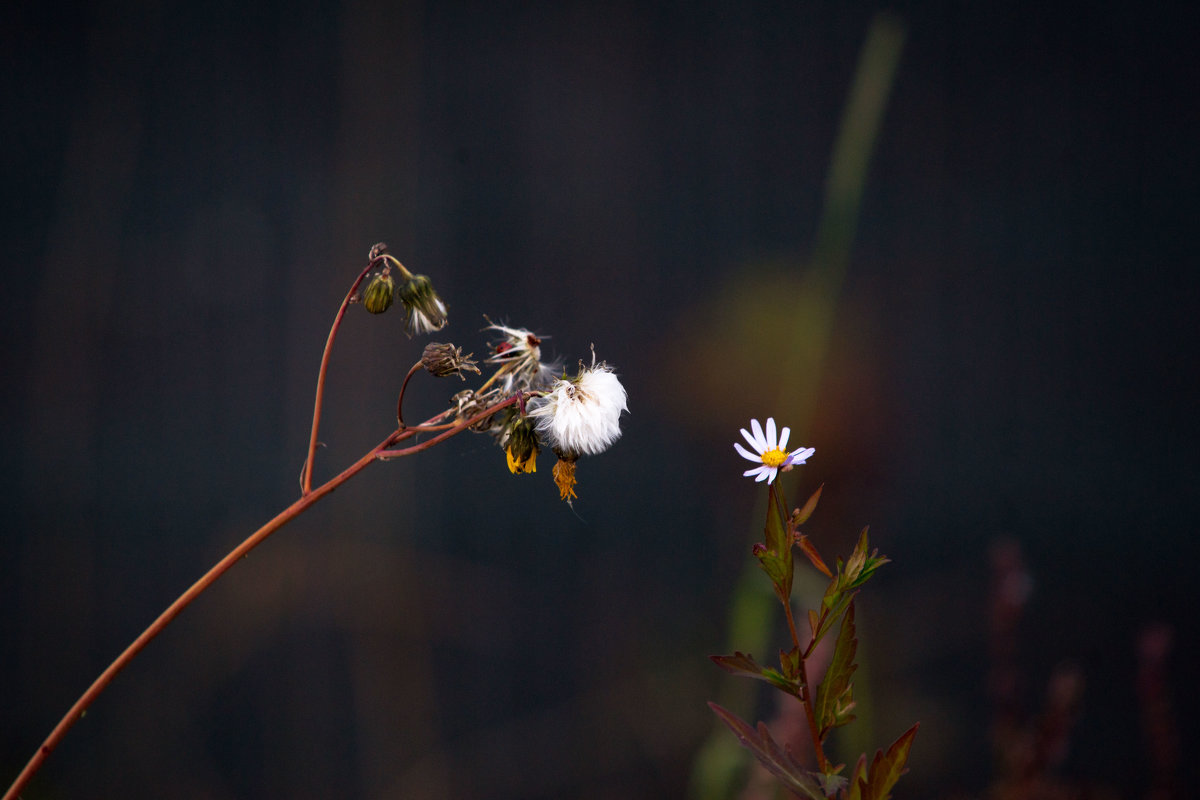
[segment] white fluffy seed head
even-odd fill
[[[572,380],[560,379],[529,413],[537,419],[537,431],[559,451],[575,455],[593,455],[603,452],[621,436],[619,418],[622,411],[628,411],[626,391],[611,368],[604,364],[583,368],[579,375]]]

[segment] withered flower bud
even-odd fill
[[[469,355],[464,357],[460,349],[449,343],[430,343],[424,349],[421,361],[425,369],[436,377],[444,377],[456,375],[465,381],[464,371],[469,371],[480,374],[477,364]]]
[[[503,444],[505,448],[508,467],[513,474],[531,473],[536,472],[536,460],[539,453],[539,444],[533,422],[524,416],[518,416],[513,421],[504,436]]]
[[[373,261],[387,252],[387,244],[383,242],[379,242],[372,246],[369,252],[368,261]]]
[[[434,289],[429,278],[423,275],[412,275],[400,288],[398,293],[407,313],[407,324],[411,332],[422,334],[438,330],[446,324],[446,306]]]
[[[576,458],[559,453],[559,461],[555,465],[552,472],[555,483],[560,492],[560,499],[569,502],[577,497],[574,488],[577,482],[575,476]]]

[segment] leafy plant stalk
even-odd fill
[[[765,541],[754,546],[753,552],[770,581],[784,611],[793,648],[780,652],[779,668],[759,665],[751,655],[737,651],[732,655],[711,657],[716,664],[736,675],[762,680],[800,702],[806,719],[817,771],[809,771],[786,745],[777,744],[765,723],[752,726],[716,703],[709,704],[718,717],[784,787],[797,795],[818,800],[836,797],[842,800],[886,800],[902,773],[918,726],[914,725],[868,764],[866,753],[858,761],[849,777],[842,775],[845,764],[833,764],[825,753],[825,743],[832,730],[854,721],[853,678],[857,648],[854,600],[862,586],[888,559],[869,549],[867,532],[864,528],[852,553],[845,561],[838,558],[832,571],[800,528],[814,511],[821,493],[820,487],[802,507],[789,512],[782,491],[773,481],[769,486]],[[817,609],[808,610],[809,637],[803,644],[790,603],[794,569],[793,550],[799,548],[812,566],[831,580]],[[818,644],[840,620],[840,626],[831,658],[820,685],[810,683],[808,662]],[[769,439],[774,436],[774,422],[769,420]]]

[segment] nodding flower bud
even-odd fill
[[[465,381],[464,371],[470,371],[476,374],[481,373],[476,363],[469,355],[464,357],[460,349],[449,343],[429,343],[424,349],[421,361],[424,368],[436,377],[445,377],[456,375]]]
[[[390,274],[390,270],[385,268],[371,277],[366,288],[361,295],[362,304],[366,310],[373,314],[381,314],[388,310],[394,302],[395,288],[395,283]]]
[[[534,423],[527,417],[518,414],[502,436],[502,444],[505,448],[508,467],[511,473],[516,474],[531,473],[536,472],[536,460],[539,453],[539,443],[534,427]]]
[[[411,333],[422,334],[441,329],[447,323],[446,306],[433,288],[429,277],[422,275],[412,275],[400,288],[398,293],[407,313],[406,323]]]

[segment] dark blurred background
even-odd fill
[[[993,782],[997,659],[1006,660],[1016,715],[1038,713],[1054,672],[1067,663],[1086,687],[1056,776],[1097,796],[1141,798],[1157,785],[1195,786],[1197,741],[1197,432],[1197,55],[1184,4],[902,3],[888,9],[856,3],[235,3],[9,4],[0,14],[3,60],[4,283],[0,356],[0,784],[6,785],[85,686],[159,611],[238,541],[297,497],[318,362],[333,313],[375,241],[436,282],[452,313],[442,338],[484,352],[483,315],[548,334],[545,350],[572,363],[589,349],[616,365],[631,397],[622,440],[606,455],[583,461],[574,512],[556,498],[546,455],[536,476],[512,477],[490,439],[463,436],[420,457],[373,467],[240,563],[124,672],[49,760],[26,797],[664,798],[734,796],[745,783],[746,758],[704,704],[718,698],[752,720],[776,711],[705,658],[738,647],[768,658],[784,637],[749,553],[766,503],[730,446],[750,417],[774,416],[817,455],[782,481],[796,502],[824,482],[825,496],[808,529],[828,558],[849,551],[861,525],[892,560],[860,599],[862,719],[841,757],[888,743],[917,719],[923,724],[897,798],[981,796]],[[390,431],[396,390],[423,341],[405,338],[399,313],[374,318],[353,307],[335,351],[316,474],[329,478]],[[1166,739],[1147,748],[1137,641],[1154,624],[1174,643],[1164,662]],[[998,653],[993,561],[1019,553],[1028,577],[1019,622]],[[417,380],[408,409],[437,412],[458,383]],[[697,779],[731,759],[723,788]],[[847,114],[857,87],[870,117]]]

